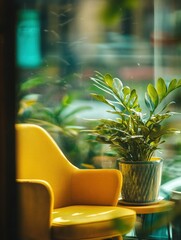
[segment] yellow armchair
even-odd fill
[[[16,124],[16,145],[17,167],[17,182],[19,193],[19,229],[20,239],[27,240],[31,239],[38,240],[49,240],[104,239],[113,237],[119,239],[133,228],[136,219],[136,215],[134,211],[124,208],[116,207],[120,193],[122,184],[122,176],[119,170],[111,169],[94,169],[96,170],[79,169],[71,164],[64,155],[50,135],[42,128],[36,125],[30,124]],[[123,227],[118,230],[114,227],[114,220],[119,219]]]

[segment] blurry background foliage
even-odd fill
[[[37,16],[27,20],[26,14],[20,14],[17,23],[17,41],[24,44],[17,44],[17,48],[22,48],[20,52],[26,56],[31,53],[28,45],[35,40],[32,33],[36,33],[37,45],[34,51],[38,50],[41,65],[33,66],[17,65],[18,84],[17,89],[17,122],[32,122],[42,126],[47,129],[72,163],[80,167],[115,167],[114,161],[109,150],[100,145],[89,140],[90,136],[79,132],[84,127],[92,128],[93,122],[83,120],[87,118],[100,118],[102,114],[101,108],[96,105],[97,110],[95,113],[95,101],[90,97],[90,92],[94,91],[90,79],[95,71],[117,75],[124,83],[128,82],[131,87],[136,89],[141,95],[149,81],[153,83],[155,71],[154,60],[155,53],[159,60],[160,53],[162,58],[157,66],[161,74],[165,79],[180,78],[180,62],[181,50],[178,31],[174,33],[180,24],[180,2],[175,0],[173,5],[171,1],[117,0],[68,0],[60,1],[54,0],[50,1],[34,0],[17,0],[20,11],[28,12],[27,16]],[[181,175],[180,164],[181,155],[180,148],[181,140],[174,137],[161,153],[165,156],[163,182]],[[153,36],[154,28],[154,13],[157,18],[158,38],[159,42],[158,47],[159,52],[155,52]],[[174,125],[179,125],[179,117],[174,119]],[[177,94],[175,98],[178,103],[181,95]],[[159,2],[161,7],[157,9],[155,5]],[[180,104],[176,105],[180,111]],[[103,159],[108,160],[103,163]]]
[[[108,0],[104,8],[100,14],[101,21],[102,21],[108,26],[112,26],[117,25],[124,14],[124,11],[130,10],[138,7],[139,3],[139,1],[137,0]]]
[[[42,88],[46,87],[51,87],[52,83],[43,80],[43,77],[37,77],[28,79],[24,83],[20,84],[19,89],[19,103],[17,117],[17,123],[33,123],[41,126],[47,130],[51,135],[63,151],[73,164],[79,167],[83,166],[82,162],[87,160],[89,152],[89,144],[84,140],[85,136],[80,136],[79,132],[84,126],[79,126],[76,117],[77,113],[78,114],[82,111],[90,109],[89,107],[85,106],[81,106],[73,109],[69,109],[70,105],[74,102],[74,97],[66,94],[62,96],[60,100],[55,103],[51,103],[51,99],[49,99],[49,94],[45,95],[39,93]],[[88,163],[86,166],[89,167]]]
[[[90,99],[88,91],[90,89],[88,81],[83,87],[85,91],[82,91],[82,76],[81,72],[75,71],[69,71],[71,74],[64,73],[66,74],[57,73],[56,67],[57,61],[51,55],[44,59],[42,63],[43,68],[36,67],[32,69],[28,69],[27,67],[19,66],[19,82],[17,88],[17,112],[17,122],[25,122],[38,124],[46,129],[52,136],[73,164],[79,167],[84,167],[88,168],[97,167],[102,167],[101,160],[91,160],[98,155],[105,155],[103,148],[100,144],[89,141],[90,137],[79,133],[79,130],[91,123],[84,121],[80,126],[76,116],[83,111],[91,108],[88,106],[82,106],[71,109],[70,107],[76,99],[86,98]],[[124,8],[136,7],[135,1],[118,1],[114,0],[114,4],[112,1],[108,1],[100,12],[99,16],[105,25],[114,26],[119,22]],[[37,28],[38,24],[37,20],[41,9],[41,3],[34,1],[24,1],[24,3],[27,8],[27,16],[31,18],[33,15],[33,19],[28,22],[23,22],[23,24],[37,24],[32,26]],[[59,10],[67,14],[60,14],[60,20],[68,21],[74,15],[72,7],[73,7],[74,3],[71,4],[65,1]],[[67,23],[61,27],[65,34],[64,40],[68,42],[68,38],[69,24]],[[73,58],[70,54],[69,59],[71,65],[67,69],[73,68]],[[23,19],[23,15],[25,17],[26,12],[20,11],[19,18]],[[59,39],[58,35],[53,29],[51,31],[55,38]],[[52,11],[53,15],[57,13]],[[20,2],[20,10],[22,7]],[[47,9],[45,5],[43,9]],[[63,63],[66,64],[66,63],[63,59]],[[44,11],[42,14],[46,14]],[[37,31],[33,33],[37,34]]]

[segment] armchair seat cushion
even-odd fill
[[[118,207],[85,205],[83,206],[75,205],[77,206],[72,206],[56,209],[55,208],[52,214],[52,235],[54,240],[59,239],[59,240],[78,239],[84,239],[103,238],[108,236],[111,237],[116,236],[123,235],[128,232],[134,227],[135,219],[135,212],[131,210],[123,208]],[[119,231],[113,227],[115,223],[114,220],[120,220],[120,226]]]

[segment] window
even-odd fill
[[[19,87],[17,98],[19,109],[17,116],[18,122],[32,121],[38,124],[44,124],[74,164],[80,167],[102,167],[102,163],[98,162],[96,156],[108,150],[96,144],[92,146],[86,138],[79,135],[74,136],[75,129],[69,126],[87,126],[88,122],[84,118],[98,118],[103,116],[103,107],[91,99],[90,94],[93,88],[89,78],[97,71],[104,73],[108,72],[134,87],[142,94],[148,82],[154,82],[158,77],[162,77],[169,81],[174,78],[180,78],[181,46],[181,5],[179,0],[170,1],[166,0],[156,1],[126,1],[87,0],[47,1],[38,1],[18,0],[17,5],[16,42],[16,56]],[[165,164],[164,181],[180,176],[180,147],[181,143],[179,137],[173,136],[163,149],[163,158],[166,158]],[[175,107],[180,111],[180,97],[179,93],[174,97],[177,103]],[[179,114],[173,121],[173,125],[180,128]],[[56,126],[61,127],[61,133],[56,131]]]

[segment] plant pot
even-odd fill
[[[150,204],[158,201],[159,194],[159,190],[161,182],[162,170],[163,160],[158,158],[155,158],[150,161],[139,161],[135,162],[131,161],[125,161],[119,160],[119,168],[122,173],[123,177],[123,183],[121,195],[122,201],[127,203],[140,205],[143,204]]]

